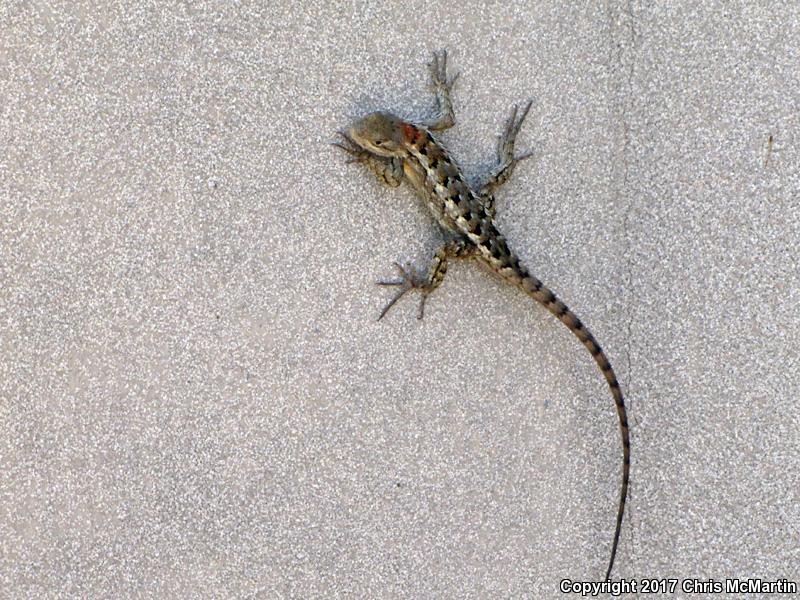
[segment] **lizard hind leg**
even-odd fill
[[[423,318],[425,301],[432,289],[426,278],[422,277],[411,265],[403,266],[396,262],[394,264],[400,275],[400,280],[384,281],[378,281],[377,285],[397,287],[400,288],[396,294],[383,309],[377,320],[382,319],[393,305],[407,292],[413,289],[419,289],[423,294],[419,311],[418,319]]]
[[[465,240],[451,240],[443,244],[437,249],[432,258],[429,266],[427,275],[423,275],[409,265],[405,267],[395,262],[394,264],[400,275],[400,280],[384,281],[377,281],[378,285],[400,288],[397,293],[383,309],[377,320],[381,320],[393,305],[407,292],[411,290],[419,290],[422,295],[417,319],[422,319],[424,315],[424,309],[427,298],[442,282],[446,274],[448,266],[448,258],[468,258],[474,255],[475,247]]]

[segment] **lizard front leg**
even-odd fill
[[[426,299],[442,282],[447,271],[448,263],[448,258],[472,258],[476,253],[476,247],[464,239],[456,239],[443,244],[437,249],[432,258],[429,266],[427,276],[421,274],[409,266],[403,267],[398,263],[394,263],[402,279],[394,281],[379,281],[378,285],[400,287],[399,291],[385,307],[378,318],[379,321],[397,301],[408,291],[416,289],[423,293],[419,309],[418,319],[422,319],[424,315],[424,308]]]
[[[448,80],[446,72],[447,54],[447,50],[442,50],[441,53],[434,52],[433,60],[429,65],[431,76],[431,86],[434,90],[437,98],[438,114],[436,120],[426,126],[433,131],[451,128],[455,123],[455,118],[454,111],[450,94],[452,86],[458,77],[458,73]]]
[[[376,155],[364,149],[356,143],[346,134],[342,132],[336,132],[343,138],[343,142],[333,142],[332,145],[340,148],[352,156],[347,162],[356,162],[364,164],[373,173],[380,183],[389,187],[395,187],[399,186],[403,178],[403,173],[402,160],[397,157],[384,157]]]
[[[529,101],[518,120],[517,115],[518,107],[515,105],[510,116],[506,122],[504,131],[499,140],[497,152],[497,164],[483,179],[479,188],[480,194],[488,213],[493,217],[495,212],[493,195],[494,191],[508,180],[518,162],[533,155],[533,152],[528,152],[518,156],[514,156],[514,146],[516,137],[532,105],[532,101]]]

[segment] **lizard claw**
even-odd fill
[[[338,135],[343,138],[344,142],[331,142],[331,145],[340,148],[352,156],[353,157],[346,161],[347,163],[360,162],[364,162],[367,158],[369,153],[358,145],[351,137],[344,132],[340,131],[336,131]]]
[[[414,289],[420,289],[423,293],[418,315],[418,319],[422,319],[424,315],[424,307],[427,297],[430,292],[429,285],[426,279],[416,273],[409,264],[407,269],[395,261],[394,265],[400,275],[400,280],[382,281],[378,281],[377,285],[396,287],[400,288],[397,293],[384,308],[378,318],[378,321],[382,319],[392,306],[407,292]]]
[[[432,86],[436,89],[442,89],[450,90],[455,82],[459,77],[459,73],[453,76],[448,79],[446,74],[447,54],[447,50],[443,49],[440,53],[434,52],[432,61],[429,65],[431,73]]]
[[[518,106],[514,104],[511,114],[506,122],[504,131],[499,140],[499,150],[498,154],[502,156],[511,155],[511,159],[515,163],[534,155],[534,151],[530,151],[518,156],[513,156],[513,148],[517,134],[518,134],[524,121],[528,114],[534,100],[529,100],[522,112],[521,116],[517,119]]]

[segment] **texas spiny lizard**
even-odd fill
[[[546,308],[570,329],[591,354],[606,380],[615,402],[619,420],[623,451],[622,482],[615,530],[606,578],[610,578],[619,541],[629,482],[630,460],[629,428],[623,396],[616,376],[607,357],[594,337],[578,317],[521,263],[495,225],[494,191],[508,179],[517,163],[531,154],[515,156],[513,151],[516,137],[531,106],[530,101],[517,118],[517,107],[513,110],[499,143],[497,166],[474,187],[470,186],[460,168],[433,133],[452,127],[455,121],[450,91],[456,77],[446,77],[446,51],[441,51],[430,64],[432,84],[437,96],[439,113],[436,119],[425,124],[408,121],[387,112],[374,112],[357,121],[336,145],[352,155],[351,161],[364,163],[382,183],[394,187],[405,177],[422,198],[449,239],[436,250],[426,275],[395,263],[401,280],[378,282],[383,285],[399,287],[398,293],[383,310],[379,319],[409,290],[419,290],[422,294],[418,318],[423,318],[426,297],[442,283],[450,258],[472,258],[484,264],[503,279],[517,286]]]

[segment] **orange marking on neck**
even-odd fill
[[[401,130],[404,140],[405,141],[410,144],[413,144],[419,141],[423,134],[423,132],[412,124],[404,122],[401,126]]]

